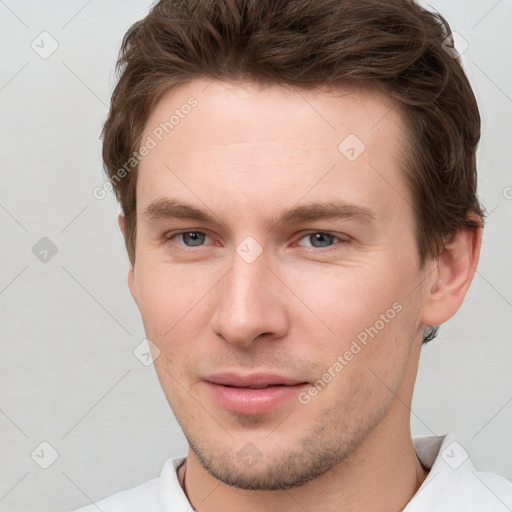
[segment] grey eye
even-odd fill
[[[336,238],[336,236],[325,233],[320,232],[316,233],[312,233],[303,237],[308,239],[313,247],[327,247],[333,244]]]
[[[178,235],[181,236],[183,241],[185,245],[190,246],[198,246],[203,244],[206,236],[204,233],[196,232],[189,232],[185,233],[182,233]]]

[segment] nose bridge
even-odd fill
[[[281,337],[287,329],[287,317],[285,305],[279,299],[284,295],[278,291],[279,284],[273,274],[267,267],[269,263],[266,257],[262,255],[251,261],[236,253],[233,257],[231,268],[222,283],[220,289],[212,326],[216,334],[221,336],[230,343],[241,345],[249,345],[259,336],[263,334],[272,337]]]

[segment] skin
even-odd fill
[[[154,364],[166,397],[190,444],[186,465],[178,474],[192,506],[200,512],[228,510],[263,511],[401,511],[427,476],[415,455],[409,427],[411,403],[424,327],[446,322],[459,308],[476,269],[482,230],[460,230],[447,243],[439,258],[421,267],[414,234],[414,215],[411,196],[401,172],[404,127],[398,106],[380,93],[364,89],[307,90],[196,80],[166,93],[150,116],[142,141],[192,95],[199,103],[140,163],[137,187],[137,230],[135,263],[128,273],[129,288],[140,310],[148,338],[158,347]],[[275,373],[314,384],[365,329],[375,324],[395,303],[402,308],[306,405],[293,397],[267,413],[251,415],[230,412],[213,401],[202,378],[213,373]],[[314,202],[326,203],[337,199],[372,211],[373,220],[356,217],[275,223],[281,210]],[[216,222],[169,217],[152,218],[143,213],[151,203],[171,198],[207,211]],[[366,148],[352,163],[337,148],[348,134],[356,134]],[[249,235],[263,250],[251,264],[244,260],[235,249]],[[249,464],[236,454],[249,443],[256,448],[256,463]],[[314,233],[330,233],[318,247]],[[198,233],[194,237],[173,235],[181,230]],[[124,217],[119,217],[120,226],[124,233]]]

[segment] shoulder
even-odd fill
[[[422,512],[444,510],[452,512],[480,512],[484,510],[491,510],[495,512],[510,512],[512,508],[512,483],[500,475],[478,471],[470,460],[469,455],[453,434],[437,437],[430,437],[415,439],[414,443],[417,455],[424,465],[430,468],[429,474],[415,495],[403,512]]]
[[[138,511],[151,512],[156,512],[161,510],[159,506],[158,499],[159,479],[157,478],[132,488],[120,492],[84,507],[74,512],[98,512],[99,509],[103,512],[134,512]]]
[[[159,512],[167,510],[166,506],[163,502],[170,500],[174,502],[174,506],[183,500],[184,496],[176,476],[176,469],[183,460],[183,458],[171,458],[166,461],[162,470],[160,477],[151,480],[129,489],[117,493],[74,511],[75,512],[98,512],[99,509],[103,512]]]

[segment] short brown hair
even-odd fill
[[[480,118],[475,96],[459,61],[449,49],[450,28],[442,16],[425,10],[411,0],[160,0],[144,19],[134,24],[124,37],[118,62],[119,80],[113,94],[108,118],[104,126],[103,159],[126,219],[126,244],[131,263],[135,262],[137,166],[120,180],[118,173],[138,148],[145,125],[157,103],[168,90],[197,78],[216,79],[234,82],[249,81],[265,86],[276,84],[309,89],[344,84],[376,87],[400,103],[407,129],[404,168],[414,203],[417,245],[421,263],[438,256],[447,237],[460,227],[476,228],[483,223],[484,212],[477,198],[476,151],[480,136]]]

